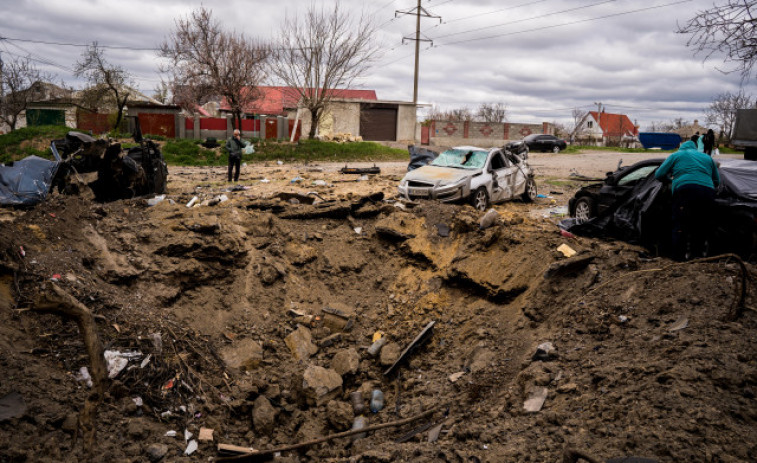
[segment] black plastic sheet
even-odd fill
[[[45,199],[50,190],[52,182],[60,164],[56,161],[52,161],[36,156],[30,156],[7,166],[0,166],[0,205],[23,206],[35,205]]]

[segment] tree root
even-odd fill
[[[108,380],[108,374],[104,356],[104,350],[97,334],[96,325],[91,311],[72,296],[53,283],[47,283],[43,290],[35,300],[32,309],[38,312],[55,314],[75,321],[82,336],[90,361],[90,373],[93,384],[92,392],[87,398],[79,414],[79,427],[82,433],[85,451],[92,457],[95,441],[97,408],[102,401]]]

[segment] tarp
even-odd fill
[[[746,160],[721,160],[719,171],[722,185],[719,192],[719,196],[730,195],[740,199],[752,201],[757,201],[757,162]]]
[[[60,163],[35,156],[31,156],[15,162],[10,166],[0,166],[0,205],[34,205],[44,200],[48,193]]]

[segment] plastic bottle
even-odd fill
[[[356,430],[363,429],[367,427],[368,419],[364,416],[360,415],[355,417],[352,426],[352,430]],[[360,433],[352,435],[352,441],[356,440],[361,439],[366,437],[367,433]]]
[[[370,406],[370,410],[374,413],[379,412],[384,406],[384,396],[382,391],[378,389],[374,389],[371,396]]]
[[[350,394],[350,397],[354,412],[355,415],[359,415],[365,412],[365,406],[362,391],[355,391]]]

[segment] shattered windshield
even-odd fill
[[[480,169],[484,167],[487,158],[488,152],[486,151],[460,150],[458,149],[451,149],[441,153],[431,164],[431,165],[437,166],[470,169]]]

